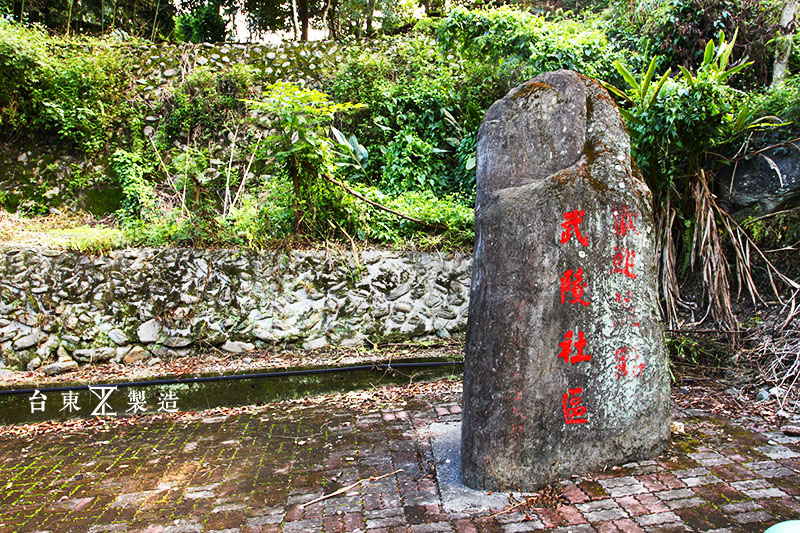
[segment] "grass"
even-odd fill
[[[17,214],[11,214],[0,210],[0,246],[40,246],[65,249],[93,253],[101,253],[114,249],[125,247],[128,243],[120,230],[95,219],[92,215],[80,212],[74,213],[56,212],[47,216],[31,217],[23,217]]]

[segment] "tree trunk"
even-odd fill
[[[155,41],[156,26],[157,28],[158,13],[160,6],[160,0],[158,0],[156,6],[151,35],[150,41]]]
[[[329,27],[330,38],[337,41],[339,32],[338,31],[338,0],[330,0]]]
[[[301,30],[300,41],[308,41],[309,35],[309,9],[308,0],[298,0],[299,16],[301,26]]]
[[[375,0],[369,0],[368,3],[367,13],[366,20],[366,32],[367,36],[371,36],[373,32],[373,20],[375,5]]]
[[[322,14],[322,27],[328,30],[329,32],[328,38],[332,38],[331,34],[330,36],[330,29],[328,25],[328,18],[329,12],[331,5],[331,0],[327,0]]]
[[[780,24],[783,35],[777,41],[776,51],[771,84],[773,87],[778,85],[782,82],[786,75],[791,54],[792,40],[792,34],[791,29],[793,25],[797,8],[797,4],[796,0],[787,0],[785,4],[782,12]]]
[[[294,39],[297,40],[298,38],[299,32],[298,15],[297,0],[291,0],[292,13],[292,17],[293,31]]]
[[[67,18],[66,27],[66,34],[68,38],[70,31],[70,26],[72,14],[72,10],[74,1],[70,0],[70,1]]]

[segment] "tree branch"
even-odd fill
[[[375,202],[358,193],[343,183],[327,175],[323,175],[327,180],[341,188],[353,196],[377,208],[385,211],[407,220],[432,228],[445,230],[449,229],[448,227],[440,224],[431,224],[402,213]]]

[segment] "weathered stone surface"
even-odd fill
[[[155,319],[151,319],[140,325],[137,330],[137,335],[141,343],[152,343],[157,340],[161,329],[159,322]]]
[[[467,338],[462,441],[462,478],[468,486],[485,489],[514,488],[533,491],[544,482],[650,456],[660,451],[669,437],[669,387],[663,337],[658,314],[655,245],[649,192],[631,162],[629,139],[614,103],[597,83],[567,70],[542,75],[520,86],[490,108],[481,127],[477,149],[476,243]],[[579,268],[583,277],[583,294],[566,291],[562,302],[562,280],[569,269],[576,275]],[[578,234],[566,234],[566,213],[585,211]],[[576,346],[582,337],[583,361]],[[567,408],[585,408],[585,414]]]
[[[78,364],[72,360],[66,361],[58,361],[47,365],[43,367],[43,371],[46,375],[50,376],[64,373],[78,369]]]
[[[314,339],[312,339],[306,342],[302,346],[304,350],[312,350],[319,349],[325,347],[328,343],[325,336]]]
[[[785,426],[781,427],[781,431],[785,434],[791,436],[800,436],[800,426],[798,425],[783,425]]]
[[[260,94],[262,86],[279,80],[300,82],[309,87],[319,88],[327,66],[339,64],[347,54],[340,44],[324,41],[305,43],[286,42],[276,46],[264,45],[246,46],[223,53],[217,45],[207,48],[203,45],[166,43],[151,49],[147,46],[126,45],[126,62],[130,62],[129,81],[139,97],[153,109],[162,107],[163,100],[198,67],[217,74],[227,71],[234,65],[249,65],[256,74],[255,92]],[[108,157],[87,157],[65,143],[38,142],[35,138],[9,138],[0,143],[0,189],[7,199],[6,206],[37,207],[41,210],[42,202],[52,207],[77,206],[94,212],[111,213],[120,207],[122,192],[118,184],[99,179],[109,174]],[[211,147],[212,158],[218,161],[228,161],[232,150],[232,143],[227,131],[219,131],[216,141]],[[144,133],[149,138],[163,118],[160,113],[146,115]],[[247,127],[253,131],[259,121],[269,125],[269,118],[256,111],[249,111],[258,121]],[[63,187],[82,175],[89,184],[81,187]],[[358,50],[364,49],[365,43],[357,43]]]
[[[241,352],[253,350],[255,347],[253,344],[241,342],[233,341],[228,341],[223,344],[220,347],[221,350],[231,353],[241,353]]]
[[[14,341],[13,346],[15,350],[23,350],[35,347],[39,340],[39,334],[34,333],[21,337]]]
[[[130,341],[127,335],[119,328],[115,328],[108,332],[108,337],[117,345],[122,346],[128,344]]]
[[[124,363],[129,365],[142,360],[148,356],[148,351],[144,348],[140,346],[135,346],[124,356],[123,361]]]
[[[28,371],[32,371],[37,369],[40,367],[42,363],[41,358],[37,356],[32,359],[27,363],[26,368]]]
[[[726,206],[733,213],[764,215],[784,209],[800,206],[800,151],[793,147],[775,147],[750,159],[740,162],[735,168],[735,174],[732,166],[724,170],[720,177],[719,195]]]
[[[37,333],[40,359],[46,361],[57,347],[60,356],[92,348],[140,345],[170,349],[163,357],[179,356],[228,343],[246,343],[260,349],[279,343],[313,347],[362,343],[374,338],[415,339],[449,338],[465,331],[471,261],[469,256],[371,250],[359,253],[359,257],[303,251],[288,254],[234,250],[138,249],[113,251],[98,258],[71,251],[34,248],[0,247],[0,275],[9,291],[0,295],[1,338],[19,339]],[[8,340],[8,351],[0,345],[0,362],[21,370],[31,354],[19,349],[21,357],[13,355],[13,341]],[[25,302],[37,301],[45,311],[30,312]],[[82,352],[78,356],[82,362],[98,361]],[[36,315],[30,326],[17,319]],[[113,360],[124,360],[127,355],[116,351]],[[40,332],[35,324],[53,324]]]
[[[193,340],[189,338],[183,337],[169,337],[164,341],[164,345],[171,348],[183,348],[188,346],[192,344]]]

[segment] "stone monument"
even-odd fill
[[[472,488],[533,490],[550,481],[656,455],[668,442],[670,422],[668,367],[657,301],[657,261],[650,193],[631,160],[629,137],[614,102],[596,81],[563,69],[542,75],[517,87],[489,108],[480,129],[477,152],[476,245],[468,320],[461,453],[463,482]]]

